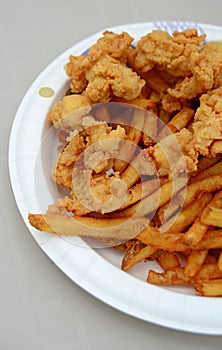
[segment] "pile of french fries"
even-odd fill
[[[164,130],[160,125],[166,125],[171,136],[185,128],[190,128],[195,111],[189,107],[183,107],[177,114],[171,115],[155,109],[161,97],[161,77],[155,77],[145,93],[132,101],[115,98],[108,103],[93,107],[90,113],[99,122],[73,136],[74,141],[70,147],[72,141],[66,142],[60,149],[54,177],[55,182],[61,185],[60,176],[64,153],[68,146],[73,157],[68,174],[71,176],[69,189],[70,196],[66,196],[49,206],[49,210],[44,214],[29,214],[30,224],[40,230],[61,235],[75,235],[93,238],[111,249],[120,250],[123,254],[121,269],[128,271],[144,261],[156,261],[159,265],[158,272],[148,268],[147,282],[157,285],[182,285],[193,286],[198,295],[211,297],[222,296],[222,156],[220,152],[215,158],[200,157],[195,172],[187,174],[185,161],[183,171],[175,170],[176,165],[175,156],[164,154],[164,150],[156,148],[151,158],[150,150],[165,139]],[[109,129],[109,133],[121,127],[124,131],[122,139],[118,141],[118,152],[101,159],[88,173],[90,194],[99,203],[97,208],[88,204],[76,194],[74,183],[83,190],[86,182],[77,180],[82,180],[85,173],[84,160],[81,156],[87,148],[94,146],[91,154],[96,154],[98,144],[108,141],[108,133],[103,137],[99,137],[103,121]],[[81,151],[78,139],[81,136],[89,141]],[[71,94],[66,98],[72,98]],[[114,196],[116,201],[112,203]],[[106,205],[108,199],[110,204]]]

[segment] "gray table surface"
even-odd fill
[[[104,28],[125,23],[161,20],[187,20],[222,25],[222,2],[218,0],[187,1],[173,0],[164,1],[134,0],[87,0],[65,0],[61,1],[47,0],[0,0],[0,82],[1,86],[0,101],[1,126],[0,169],[1,197],[0,204],[0,230],[1,234],[0,255],[0,349],[5,350],[30,349],[37,350],[104,349],[163,349],[179,350],[188,349],[221,349],[221,337],[191,334],[168,329],[147,323],[128,316],[106,305],[90,295],[72,282],[52,263],[35,242],[25,226],[16,206],[10,184],[8,172],[8,143],[12,122],[20,102],[28,88],[39,73],[45,67],[59,54],[80,40],[95,32]]]

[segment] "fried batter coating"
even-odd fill
[[[104,122],[97,122],[95,125],[88,127],[81,132],[74,132],[70,135],[68,144],[67,145],[59,156],[54,170],[53,171],[53,177],[57,184],[63,186],[67,188],[72,189],[72,181],[74,164],[83,152],[88,148],[93,145],[91,156],[94,158],[89,159],[89,154],[87,153],[88,157],[85,161],[84,167],[94,163],[98,163],[98,168],[100,172],[101,170],[107,166],[109,159],[109,151],[111,155],[114,151],[111,147],[105,150],[107,153],[107,161],[102,163],[102,168],[100,165],[99,159],[94,159],[100,157],[103,150],[105,146],[105,141],[115,139],[119,141],[125,138],[125,129],[119,126],[118,125],[117,129],[113,129]],[[116,148],[117,143],[113,141],[113,148]],[[100,145],[100,141],[105,140]],[[110,143],[107,145],[110,147]]]
[[[78,129],[81,124],[83,117],[87,115],[91,108],[89,102],[87,98],[81,95],[69,95],[64,97],[62,101],[57,102],[48,113],[47,117],[57,129],[61,128],[63,130],[68,131]]]
[[[215,140],[222,140],[222,87],[209,91],[207,94],[203,94],[200,98],[200,106],[197,110],[194,117],[194,121],[192,125],[193,133],[193,140],[190,146],[197,150],[201,155],[210,157],[216,155],[211,155],[210,147]]]
[[[72,92],[77,93],[83,93],[92,103],[101,102],[107,102],[111,100],[112,96],[123,97],[127,100],[133,99],[139,96],[145,84],[145,82],[139,75],[126,65],[127,63],[127,49],[130,45],[133,39],[130,35],[124,32],[120,34],[116,34],[108,31],[104,33],[102,38],[98,39],[97,43],[90,48],[87,56],[71,56],[66,66],[66,72],[68,76],[72,77],[71,88]]]
[[[183,32],[174,32],[172,36],[166,32],[159,30],[155,30],[142,37],[139,41],[136,49],[137,53],[135,60],[136,67],[144,72],[151,70],[155,65],[160,66],[165,68],[169,72],[173,75],[178,77],[186,75],[190,71],[188,58],[192,52],[197,52],[200,50],[199,45],[205,37],[205,35],[198,36],[197,29],[188,29]]]
[[[119,61],[107,55],[108,56],[101,57],[86,74],[86,78],[88,82],[87,86],[83,93],[90,101],[95,102],[107,102],[111,99],[112,95],[119,97],[122,97],[127,100],[132,100],[139,96],[144,85],[145,85],[145,81],[141,79],[138,75],[125,65],[120,64]]]
[[[206,35],[198,35],[197,29],[188,29],[182,32],[174,32],[172,36],[164,31],[155,30],[140,39],[136,49],[135,66],[143,72],[147,72],[155,67],[164,73],[164,69],[168,75],[178,79],[167,90],[168,94],[177,99],[191,99],[197,97],[213,88],[218,87],[222,85],[220,72],[222,67],[222,51],[220,46],[212,45],[201,45]]]

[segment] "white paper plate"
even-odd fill
[[[55,135],[49,128],[45,118],[48,110],[54,103],[62,98],[68,86],[68,80],[64,70],[64,66],[70,54],[78,55],[84,52],[102,35],[101,31],[76,44],[53,61],[36,79],[26,94],[16,114],[11,133],[9,149],[9,165],[12,187],[19,210],[30,232],[41,248],[58,267],[77,284],[96,297],[111,306],[127,314],[152,323],[179,330],[197,333],[222,335],[222,298],[206,298],[197,296],[190,288],[164,288],[146,283],[147,269],[147,263],[142,263],[137,266],[128,274],[120,270],[121,258],[121,253],[108,249],[93,249],[83,240],[76,238],[74,243],[57,236],[39,232],[29,225],[27,218],[29,212],[38,213],[40,206],[43,211],[55,198],[56,193],[49,179],[50,170],[53,164],[53,151],[55,147]],[[163,29],[171,33],[174,30],[183,30],[189,27],[197,27],[200,33],[205,32],[209,41],[222,39],[222,27],[204,24],[185,22],[156,22],[152,23],[134,23],[106,29],[119,33],[126,30],[136,39],[154,29]],[[53,89],[54,95],[47,98],[40,96],[39,90],[44,87],[49,87]],[[43,142],[45,133],[49,136]],[[35,192],[38,191],[38,199]],[[40,152],[42,141],[43,145]]]

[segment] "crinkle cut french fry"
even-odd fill
[[[203,296],[210,297],[215,297],[222,296],[222,279],[220,278],[221,279],[202,280],[197,280],[194,285],[195,288],[198,294]]]
[[[122,219],[100,219],[98,220],[94,218],[86,217],[68,216],[56,214],[47,214],[43,215],[39,214],[29,214],[29,220],[30,224],[36,228],[41,231],[62,235],[74,235],[99,238],[103,237],[108,238],[116,238],[122,240],[127,240],[135,237],[137,233],[142,231],[143,228],[147,225],[148,221],[147,219],[142,217]]]
[[[186,264],[184,270],[184,275],[187,277],[192,278],[200,269],[204,263],[208,254],[208,250],[192,250],[189,256],[188,256]]]
[[[178,267],[172,270],[167,270],[161,273],[151,270],[149,270],[147,280],[149,283],[163,285],[186,285],[191,283],[190,278],[185,276],[184,274],[184,270],[182,267]]]

